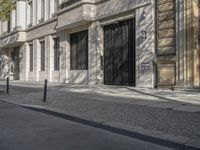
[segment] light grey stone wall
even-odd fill
[[[155,54],[155,21],[154,23],[155,18],[154,5],[155,5],[153,2],[153,4],[140,8],[139,7],[136,11],[136,58],[136,86],[139,87],[153,87],[154,85],[154,70],[153,61]],[[141,34],[144,32],[145,33],[146,31],[146,38],[145,38],[141,36],[145,36]]]
[[[52,82],[60,82],[60,71],[52,71]]]
[[[27,81],[28,81],[28,75],[29,65],[29,61],[28,56],[29,58],[28,53],[29,55],[28,50],[29,50],[28,46],[28,43],[23,44],[20,48],[20,56],[21,54],[20,63],[20,80]]]
[[[62,53],[60,57],[60,82],[69,83],[69,78],[70,62],[70,36],[68,31],[63,31],[59,33],[60,41],[60,46],[62,50]]]
[[[89,84],[100,84],[101,80],[102,80],[101,69],[101,51],[103,51],[103,31],[102,27],[98,21],[93,23],[92,23],[89,28],[89,52],[88,56],[89,60],[88,63],[89,61],[88,75],[89,73]]]
[[[56,32],[55,27],[56,29],[56,20],[53,20],[47,23],[41,24],[43,25],[39,25],[33,28],[28,30],[27,33],[27,39],[25,40],[30,41],[31,41],[31,40],[43,37],[51,34],[55,34]]]
[[[68,83],[79,84],[88,84],[88,70],[69,70]]]
[[[17,20],[16,25],[18,26],[23,28],[21,29],[25,29],[26,27],[26,11],[25,10],[26,6],[26,2],[24,1],[17,1],[16,6],[17,7],[16,10],[16,18],[17,16],[16,22]]]
[[[153,2],[153,0],[120,0],[122,1],[116,0],[109,0],[101,4],[97,5],[97,14],[96,18],[99,19],[108,17],[116,15],[122,13],[134,10],[143,6],[144,5],[148,4]]]
[[[39,81],[39,77],[40,65],[40,44],[38,39],[34,39],[36,40],[33,40],[33,59],[34,57],[33,62],[33,71],[34,75],[32,76],[34,76],[34,80],[37,81]]]
[[[52,82],[52,72],[54,69],[53,63],[54,63],[53,47],[53,40],[51,35],[47,36],[45,38],[45,61],[46,59],[45,64],[45,69],[46,75],[45,73],[45,78],[49,80],[48,81]]]

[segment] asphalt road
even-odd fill
[[[151,143],[146,142],[135,139],[100,129],[92,127],[82,124],[74,122],[47,114],[20,107],[6,103],[0,102],[0,150],[172,150],[172,149]]]

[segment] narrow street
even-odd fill
[[[66,150],[171,150],[168,148],[131,138],[113,133],[92,127],[85,125],[73,122],[53,116],[37,112],[6,103],[0,102],[0,149],[3,150]]]
[[[200,124],[199,100],[194,99],[199,97],[199,94],[195,92],[181,92],[176,91],[172,92],[164,90],[150,90],[152,91],[159,92],[162,97],[155,95],[146,94],[140,88],[133,88],[110,86],[97,86],[52,84],[48,84],[47,101],[43,103],[43,83],[38,83],[10,82],[10,90],[9,94],[5,94],[5,81],[0,84],[1,91],[0,100],[3,109],[1,115],[5,118],[0,120],[2,130],[7,128],[1,136],[0,143],[11,145],[10,142],[23,139],[12,135],[13,138],[6,140],[5,136],[9,136],[9,133],[16,133],[16,126],[19,120],[23,120],[19,126],[26,130],[19,131],[20,134],[26,131],[25,135],[29,138],[22,138],[31,141],[35,140],[31,138],[45,138],[45,142],[54,141],[61,143],[69,134],[73,137],[71,141],[79,140],[82,142],[81,137],[85,140],[84,145],[95,143],[94,145],[102,144],[102,140],[98,139],[105,139],[115,147],[125,150],[133,147],[137,150],[143,149],[144,144],[139,144],[140,142],[145,143],[149,142],[156,146],[160,145],[181,150],[195,150],[200,148],[200,136],[199,132]],[[81,128],[71,129],[69,122],[76,125],[87,128],[88,134]],[[174,96],[175,100],[163,97],[168,93]],[[50,123],[46,117],[50,117],[60,121],[54,121]],[[126,139],[127,144],[123,144],[121,137]],[[189,95],[195,95],[188,100],[186,99]],[[106,145],[103,149],[112,149]],[[146,149],[151,150],[151,146],[147,146]],[[41,132],[33,133],[30,131],[39,131]],[[90,137],[96,141],[92,143]],[[41,121],[40,117],[46,118]],[[136,143],[141,146],[134,146]],[[13,123],[6,124],[8,121]],[[43,127],[41,130],[37,127]],[[56,133],[52,136],[50,133]],[[101,134],[97,133],[96,131],[101,132]],[[120,142],[116,142],[117,138]],[[86,135],[91,135],[87,138]],[[53,132],[51,130],[53,125]],[[62,125],[62,131],[60,127]],[[12,125],[15,127],[10,127]]]

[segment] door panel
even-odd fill
[[[105,85],[106,84],[119,85],[134,85],[135,83],[135,52],[134,45],[135,47],[134,40],[134,20],[132,19],[133,20],[128,20],[105,26],[104,29],[104,80]]]

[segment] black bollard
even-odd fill
[[[7,84],[6,93],[9,94],[9,77],[7,77]]]
[[[44,102],[46,102],[47,92],[47,79],[45,79],[44,88],[43,103]]]

